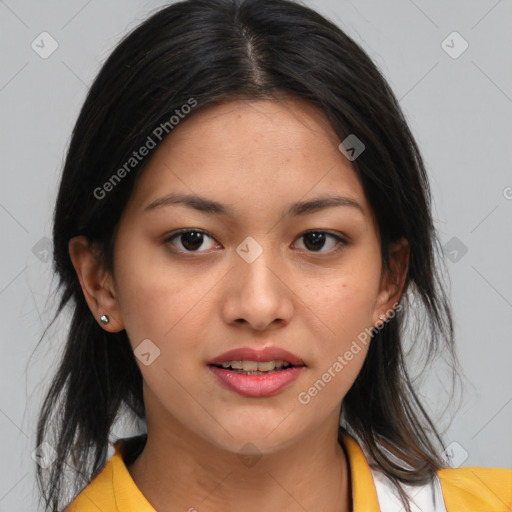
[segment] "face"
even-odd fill
[[[148,421],[178,425],[213,444],[237,452],[248,440],[256,444],[261,452],[270,452],[327,425],[336,430],[342,401],[361,368],[368,348],[360,334],[379,323],[379,314],[388,315],[398,296],[382,274],[379,237],[376,224],[361,185],[348,159],[338,150],[339,141],[321,112],[303,101],[289,100],[229,101],[198,111],[179,124],[156,151],[138,181],[121,219],[115,243],[112,289],[115,300],[108,308],[117,330],[126,329],[144,379],[144,395]],[[259,376],[244,376],[229,370],[212,369],[208,362],[227,351],[245,346],[257,350],[275,346],[296,356],[304,365],[280,371],[294,376],[283,377],[279,388],[268,374],[265,386]],[[182,201],[161,200],[172,193],[219,202],[210,212]],[[337,196],[342,198],[321,207],[291,208],[296,204]],[[264,361],[280,359],[269,355]]]

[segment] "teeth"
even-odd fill
[[[246,372],[251,371],[258,371],[258,362],[250,361],[243,361],[243,370]]]
[[[242,370],[243,368],[243,361],[230,361],[232,362],[224,363],[221,365],[225,368],[231,366],[232,369],[238,369]],[[228,364],[227,365],[227,366],[224,365]]]
[[[280,360],[275,360],[262,362],[250,361],[246,360],[242,361],[233,361],[223,362],[221,366],[225,369],[230,368],[238,370],[242,370],[246,372],[263,371],[271,371],[275,369],[286,368],[290,366],[291,363]]]

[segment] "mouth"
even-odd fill
[[[226,361],[220,364],[211,364],[208,366],[213,366],[225,370],[240,374],[249,375],[268,375],[273,373],[282,372],[292,368],[305,366],[305,364],[293,364],[288,361],[280,360],[261,361],[243,360],[235,360],[231,361]]]
[[[306,364],[298,357],[279,348],[275,347],[261,350],[255,350],[251,348],[236,349],[225,353],[212,360],[208,364],[209,369],[216,378],[216,382],[226,389],[245,397],[258,398],[270,397],[279,393],[291,386],[306,368]]]
[[[243,396],[257,398],[268,397],[279,393],[292,385],[305,369],[306,364],[300,357],[278,346],[256,347],[247,346],[227,351],[208,361],[208,368],[222,387]]]

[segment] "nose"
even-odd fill
[[[264,250],[254,261],[250,262],[237,255],[232,269],[223,307],[224,320],[228,323],[247,324],[254,330],[263,331],[273,326],[277,327],[287,325],[293,316],[294,309],[293,292],[286,280],[286,276],[282,266],[276,258],[271,256],[271,251]]]

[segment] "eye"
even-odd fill
[[[306,248],[309,252],[336,252],[346,245],[347,241],[335,234],[324,231],[316,230],[312,230],[302,234],[298,239],[304,239]],[[324,247],[326,242],[329,238],[332,240],[331,245],[334,249],[323,251],[318,250]]]
[[[177,247],[183,252],[204,252],[197,250],[203,245],[205,238],[214,239],[204,231],[199,229],[184,229],[176,232],[170,236],[165,239],[165,242],[169,242],[173,244],[176,239],[181,247]]]
[[[306,248],[309,252],[336,252],[346,245],[347,241],[335,234],[319,230],[311,230],[299,236],[298,239],[304,239]],[[187,253],[195,253],[204,252],[199,250],[207,239],[214,240],[214,238],[201,229],[183,229],[173,233],[165,239],[165,243],[170,242],[182,252]],[[331,245],[334,249],[323,251],[321,250],[329,239],[331,240]]]

